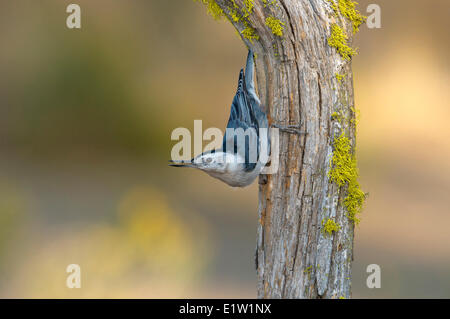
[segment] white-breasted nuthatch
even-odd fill
[[[249,50],[246,64],[245,75],[242,68],[240,72],[237,91],[232,103],[230,115],[225,135],[223,139],[222,148],[205,152],[195,157],[190,161],[170,161],[170,166],[179,167],[191,167],[201,170],[233,187],[244,187],[250,185],[261,172],[269,159],[270,145],[270,141],[268,121],[266,114],[260,109],[260,101],[255,91],[254,78],[254,63],[253,52]]]

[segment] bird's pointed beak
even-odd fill
[[[196,165],[191,161],[177,161],[169,160],[169,164],[167,165],[174,167],[187,167],[196,168]]]

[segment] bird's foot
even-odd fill
[[[290,125],[284,126],[276,124],[272,124],[271,127],[278,128],[280,131],[292,134],[303,135],[309,134],[307,133],[308,132],[302,131],[300,127],[295,125]]]

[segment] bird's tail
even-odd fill
[[[247,91],[252,95],[256,97],[257,97],[256,94],[254,82],[254,56],[253,51],[249,50],[247,58],[245,73],[245,79]]]
[[[244,69],[241,69],[240,72],[239,76],[237,89],[237,93],[241,93],[244,92],[246,83],[245,82]]]

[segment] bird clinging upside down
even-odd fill
[[[254,78],[254,64],[253,51],[248,52],[245,74],[242,68],[240,72],[237,91],[232,102],[230,115],[227,126],[226,132],[223,139],[222,148],[204,152],[188,161],[171,161],[170,166],[179,167],[189,167],[201,170],[213,177],[218,179],[233,187],[244,187],[250,185],[261,172],[264,167],[268,162],[270,149],[270,139],[268,129],[268,120],[266,114],[261,110],[260,101],[255,91]]]

